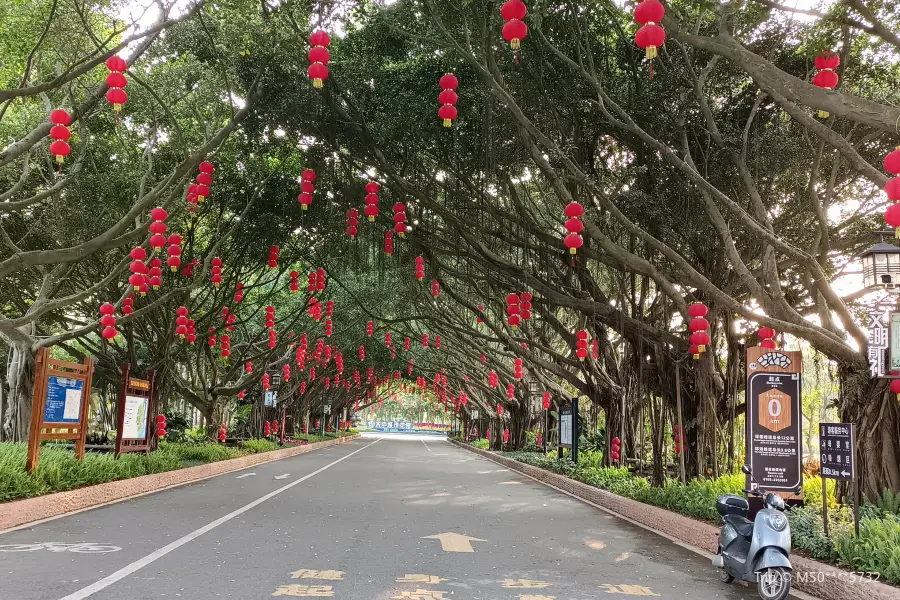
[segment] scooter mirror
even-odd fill
[[[746,464],[741,467],[741,471],[746,474],[749,475],[751,474],[751,469],[749,465]]]

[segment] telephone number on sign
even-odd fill
[[[880,578],[880,572],[846,572],[842,571],[836,572],[828,572],[815,571],[811,572],[801,572],[792,574],[792,581],[799,583],[822,583],[829,579],[836,578],[841,581],[845,581],[849,583],[854,583],[866,581],[878,581]]]

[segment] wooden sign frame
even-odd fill
[[[49,349],[41,348],[37,351],[35,359],[36,365],[32,401],[32,415],[29,435],[26,467],[27,473],[33,473],[37,467],[41,442],[45,440],[75,440],[75,455],[78,460],[84,459],[94,361],[88,358],[82,363],[77,363],[57,360],[50,357]],[[59,385],[55,382],[52,390],[49,381],[51,377],[75,383],[80,382],[81,397],[77,421],[66,419],[46,420],[45,416],[48,406],[48,392],[52,391],[56,397],[60,389],[68,396],[68,389],[78,389]],[[57,415],[59,407],[58,398],[54,397],[52,409]],[[68,397],[63,406],[63,414],[69,406]]]
[[[154,408],[153,398],[155,371],[149,370],[147,380],[130,377],[130,363],[123,363],[121,367],[122,375],[117,406],[117,425],[115,447],[115,457],[118,458],[122,453],[135,452],[149,452],[151,444],[151,434],[153,430]],[[127,400],[128,396],[134,396],[147,399],[146,418],[144,438],[124,438],[124,426]]]

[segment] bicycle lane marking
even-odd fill
[[[373,445],[383,438],[379,438],[371,443],[330,463],[311,473],[273,491],[218,519],[131,563],[100,580],[60,599],[61,600],[83,600],[104,589],[170,553],[178,548],[259,505],[349,458]]]

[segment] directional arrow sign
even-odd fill
[[[288,472],[287,474],[277,475],[279,476],[274,476],[274,479],[277,480],[281,480],[286,478],[290,475]]]
[[[250,476],[254,476],[257,474],[254,472],[250,472],[252,473],[248,473],[237,476],[234,478],[240,479],[245,478]]]
[[[471,541],[481,542],[485,542],[486,540],[481,539],[455,533],[441,533],[421,538],[423,539],[437,539],[441,541],[442,549],[446,552],[474,552]]]

